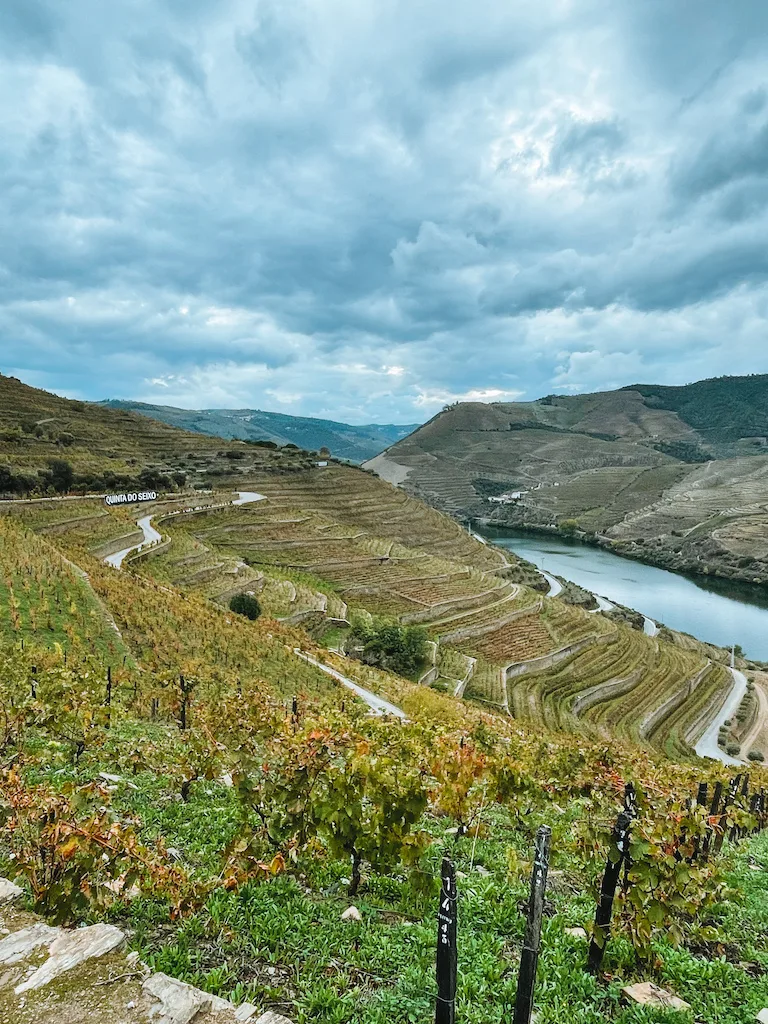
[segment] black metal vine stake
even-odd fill
[[[720,830],[715,840],[714,851],[716,854],[720,853],[724,841],[728,807],[734,802],[741,780],[740,774],[731,780],[728,790],[726,794],[720,814],[720,819],[719,824]]]
[[[455,1024],[455,1006],[457,983],[457,893],[454,866],[448,857],[442,860],[440,900],[438,910],[438,932],[436,962],[437,988],[435,1024]]]
[[[180,674],[180,687],[182,696],[180,712],[180,721],[179,723],[181,731],[187,730],[187,716],[191,693],[195,684],[192,681],[186,680],[184,676]]]
[[[105,726],[108,730],[111,725],[111,711],[112,689],[112,680],[111,667],[108,666],[107,671],[107,678],[105,696],[105,705],[107,709]]]
[[[630,782],[625,789],[624,807],[618,817],[612,833],[611,849],[609,853],[596,912],[593,935],[588,954],[587,970],[594,975],[599,971],[610,934],[610,924],[615,893],[623,866],[628,867],[628,858],[630,841],[631,823],[636,814],[636,794]]]
[[[513,1024],[529,1024],[531,1017],[538,959],[540,946],[542,919],[548,872],[551,838],[551,828],[543,824],[538,830],[536,837],[534,863],[532,871],[527,917],[514,1011]]]
[[[706,806],[708,791],[708,784],[705,782],[699,783],[695,804],[698,806]],[[700,837],[695,837],[691,855],[689,859],[689,863],[695,862],[698,857],[700,848]]]
[[[714,787],[713,796],[709,814],[710,819],[716,816],[719,810],[723,787],[722,782],[718,781]],[[713,834],[712,826],[709,824],[702,849],[702,859],[706,862],[708,858]]]

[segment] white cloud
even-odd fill
[[[94,398],[156,396],[181,405],[287,406],[291,411],[357,421],[413,421],[448,402],[528,399],[553,390],[601,389],[644,379],[671,383],[723,372],[768,371],[765,323],[768,307],[768,187],[765,182],[768,100],[762,91],[768,36],[768,7],[757,0],[710,0],[708,19],[694,5],[572,0],[535,5],[482,0],[470,7],[431,0],[368,5],[339,0],[181,5],[149,2],[111,8],[109,22],[94,21],[90,2],[36,0],[34,19],[8,21],[0,4],[0,104],[5,158],[0,169],[0,330],[2,367],[46,387]]]

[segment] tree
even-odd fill
[[[579,528],[579,521],[576,519],[566,519],[559,522],[558,527],[559,532],[565,536],[573,536]]]
[[[427,651],[427,633],[422,627],[405,627],[389,624],[370,626],[364,623],[357,623],[350,634],[349,641],[351,648],[358,647],[357,653],[361,660],[367,664],[379,666],[401,675],[411,675],[424,663]]]
[[[251,620],[254,621],[260,616],[261,612],[260,604],[254,595],[247,593],[241,593],[232,597],[229,603],[230,610]]]
[[[74,482],[74,472],[70,463],[63,459],[51,459],[48,463],[48,477],[51,484],[58,493],[68,493]]]

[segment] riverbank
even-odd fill
[[[768,606],[768,566],[761,561],[729,550],[718,539],[716,526],[720,527],[729,520],[722,517],[707,530],[703,524],[685,535],[667,534],[649,538],[617,537],[576,529],[571,533],[563,533],[555,523],[531,522],[505,512],[505,519],[484,516],[473,518],[471,522],[483,529],[513,530],[568,538],[588,546],[610,549],[614,554],[697,580],[720,581],[753,589],[760,593]]]
[[[734,645],[741,647],[746,658],[756,663],[768,660],[768,604],[761,593],[722,582],[714,588],[709,581],[685,576],[636,560],[623,557],[611,548],[590,544],[546,530],[507,530],[478,524],[477,529],[491,542],[512,552],[541,571],[568,580],[622,608],[633,609],[648,622],[646,632],[651,633],[650,623],[662,623],[676,632],[687,634],[705,643],[728,650]]]
[[[689,581],[702,590],[768,610],[768,582],[760,583],[711,571],[692,568],[679,568],[669,560],[653,557],[655,551],[639,546],[630,550],[626,544],[601,535],[588,534],[583,531],[564,533],[556,527],[542,524],[504,525],[485,518],[472,519],[473,528],[484,532],[485,537],[493,541],[496,536],[502,537],[511,533],[526,536],[547,538],[568,544],[581,546],[594,550],[605,551],[630,563],[645,565],[671,574]],[[768,662],[768,647],[763,657]]]

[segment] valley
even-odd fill
[[[476,538],[454,519],[372,473],[300,451],[273,451],[184,433],[101,407],[91,410],[4,380],[16,403],[4,410],[6,479],[35,474],[42,485],[53,458],[103,479],[115,461],[130,479],[168,478],[154,502],[109,505],[86,485],[0,501],[0,804],[10,826],[0,837],[0,872],[21,881],[29,909],[65,924],[118,920],[145,964],[218,995],[304,1021],[428,1020],[433,1010],[435,884],[441,856],[450,853],[462,875],[461,1016],[472,1024],[506,1018],[514,992],[532,839],[540,823],[552,826],[556,868],[542,966],[545,978],[565,963],[558,989],[541,985],[542,1020],[555,1022],[565,991],[577,1024],[637,1019],[620,1005],[620,986],[641,973],[647,949],[656,951],[655,978],[689,999],[704,1020],[719,999],[736,1022],[739,1005],[761,1006],[765,983],[734,962],[709,990],[697,981],[717,956],[685,944],[695,928],[716,926],[745,963],[763,959],[765,836],[761,791],[767,784],[761,699],[737,723],[750,749],[704,762],[695,751],[735,690],[727,650],[669,629],[647,636],[641,618],[584,603],[584,593],[546,578],[525,558]],[[584,950],[566,928],[591,923],[593,896],[627,781],[641,793],[632,876],[638,901],[617,911],[605,978],[584,983]],[[692,800],[701,781],[729,787],[737,770],[750,779],[720,819]],[[665,850],[675,850],[688,875],[670,874],[664,891],[641,896],[643,870],[668,870]],[[739,828],[745,839],[689,870],[695,844]],[[401,675],[376,651],[407,640],[418,655]],[[36,432],[35,417],[52,411],[72,442]],[[669,936],[683,897],[690,926],[676,951]],[[717,903],[724,877],[736,879],[746,898]],[[0,1012],[18,1005],[0,986]],[[126,457],[112,458],[126,425]],[[353,900],[361,922],[340,920]],[[753,676],[752,662],[737,658],[738,670]],[[256,618],[235,611],[242,596]],[[753,922],[742,940],[736,920]]]
[[[552,396],[528,403],[482,405],[466,403],[451,407],[368,463],[367,467],[458,518],[514,528],[543,527],[565,530],[629,556],[682,573],[706,575],[763,585],[768,576],[768,555],[764,542],[768,521],[767,376],[720,378],[677,389],[639,386],[594,395]]]

